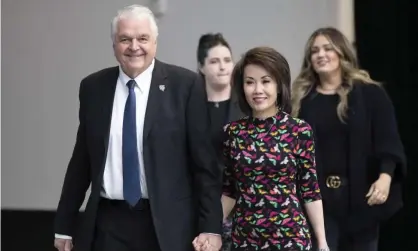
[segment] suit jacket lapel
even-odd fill
[[[143,140],[145,140],[149,134],[151,130],[153,124],[159,113],[158,113],[161,102],[163,102],[163,97],[164,92],[167,87],[168,82],[164,64],[156,59],[155,61],[154,70],[153,70],[151,83],[146,111],[144,122]]]
[[[103,80],[98,81],[103,81],[102,98],[103,102],[99,103],[102,105],[102,114],[98,121],[102,121],[103,129],[102,127],[105,150],[107,150],[108,146],[110,130],[112,114],[114,98],[117,81],[119,74],[119,67],[114,67],[109,70],[109,72],[104,76]]]

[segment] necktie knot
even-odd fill
[[[127,85],[130,90],[134,88],[136,84],[135,80],[129,80],[127,83]]]

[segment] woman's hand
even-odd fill
[[[318,248],[318,250],[316,251],[331,251],[328,246],[327,247],[321,248],[322,247]]]
[[[367,202],[370,206],[375,205],[379,205],[385,203],[389,195],[391,182],[391,176],[387,174],[383,173],[382,173],[377,181],[374,182],[371,186],[368,193],[367,193],[366,197],[368,197],[368,201]]]
[[[329,248],[326,240],[324,239],[317,239],[317,250],[320,251],[329,251]]]

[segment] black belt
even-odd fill
[[[149,199],[140,199],[138,203],[134,206],[131,206],[127,201],[123,200],[114,200],[101,197],[100,203],[106,206],[118,207],[136,211],[150,210],[150,204]]]
[[[328,188],[333,189],[337,189],[343,186],[347,185],[348,181],[345,177],[337,175],[327,175],[325,179],[325,184]]]

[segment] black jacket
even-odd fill
[[[350,196],[349,210],[350,214],[343,225],[348,232],[353,233],[363,233],[357,238],[367,238],[371,236],[364,236],[365,230],[374,228],[392,216],[403,206],[402,195],[402,184],[406,175],[406,158],[398,130],[394,109],[391,101],[384,89],[376,85],[368,84],[355,84],[348,97],[349,107],[347,123],[349,127],[348,165],[349,171],[348,179]],[[386,202],[381,205],[369,206],[365,197],[372,183],[376,181],[381,171],[381,166],[382,160],[389,159],[397,165],[393,175],[390,193]],[[310,102],[316,91],[312,91],[307,97],[302,100],[301,109],[299,117],[307,121],[312,127],[315,134],[315,122],[314,115],[310,110]],[[318,176],[321,176],[321,159],[318,157],[325,154],[318,154],[322,150],[317,148],[317,162]],[[370,235],[376,231],[369,231]]]

